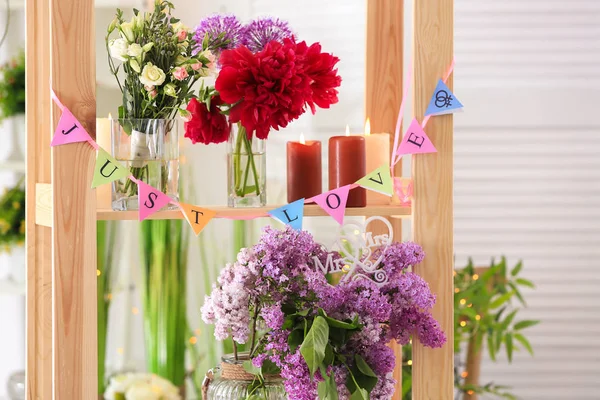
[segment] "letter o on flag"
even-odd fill
[[[334,193],[330,193],[326,198],[326,203],[328,207],[332,209],[336,209],[340,207],[341,203],[341,199],[338,195]],[[337,205],[333,206],[330,201],[330,197],[332,197],[333,196],[337,202]]]

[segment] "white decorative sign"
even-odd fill
[[[347,223],[342,226],[332,248],[328,254],[325,265],[316,257],[314,257],[315,269],[325,274],[340,272],[345,272],[341,282],[360,279],[370,279],[381,287],[388,282],[387,274],[381,267],[384,251],[393,241],[393,228],[388,220],[379,216],[367,218],[364,223]],[[374,235],[366,229],[372,221],[381,221],[388,229],[389,233]],[[375,252],[378,248],[382,250],[377,258]]]

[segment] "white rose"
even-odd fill
[[[144,383],[137,383],[130,387],[125,394],[126,400],[160,400],[161,393],[152,386],[148,384]]]
[[[181,398],[179,394],[179,389],[175,386],[169,381],[157,375],[152,375],[152,387],[156,392],[160,392],[161,396],[161,400],[180,400]]]
[[[132,57],[139,58],[141,57],[143,53],[143,49],[142,48],[139,44],[135,43],[132,44],[128,46],[127,54]]]
[[[134,27],[134,23],[132,22],[125,22],[120,25],[120,29],[123,37],[129,42],[133,42],[135,38],[133,29]]]
[[[165,80],[166,76],[163,70],[156,66],[151,63],[147,63],[144,67],[140,76],[140,81],[143,85],[148,86],[160,86]]]
[[[112,57],[119,60],[124,61],[126,60],[125,56],[127,55],[128,48],[127,44],[125,40],[121,38],[112,40],[109,44],[109,52]]]
[[[174,32],[175,33],[177,34],[182,31],[186,31],[186,32],[190,29],[183,24],[184,23],[178,22],[174,24],[172,24],[172,28]]]

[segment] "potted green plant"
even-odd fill
[[[524,350],[533,355],[533,349],[523,330],[540,323],[536,320],[522,320],[517,318],[521,307],[526,307],[526,303],[521,291],[521,287],[534,288],[534,283],[520,276],[523,264],[520,260],[510,271],[507,266],[506,258],[502,257],[498,263],[492,262],[490,267],[477,268],[470,259],[467,266],[454,271],[454,334],[455,364],[455,399],[460,400],[476,400],[478,394],[487,394],[506,399],[517,399],[514,395],[508,391],[509,387],[500,385],[493,382],[481,384],[479,380],[482,352],[486,348],[492,361],[496,361],[497,354],[501,351],[505,351],[509,362],[512,362],[513,354],[515,350]],[[410,345],[403,347],[403,375],[402,379],[403,399],[411,399],[412,373],[412,350]]]

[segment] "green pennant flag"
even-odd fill
[[[94,174],[92,184],[92,188],[95,188],[101,185],[120,179],[128,177],[130,175],[130,171],[103,149],[98,147],[96,162],[94,169]]]
[[[393,185],[389,165],[383,165],[376,169],[362,178],[355,183],[366,189],[374,191],[391,197],[393,194]]]

